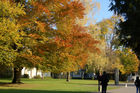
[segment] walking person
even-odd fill
[[[101,81],[102,89],[102,93],[106,93],[107,89],[108,81],[109,83],[109,78],[105,71],[104,71],[102,76],[101,77]]]
[[[140,93],[140,80],[138,76],[137,75],[135,82],[134,81],[136,88],[136,93]]]
[[[97,75],[98,83],[98,92],[101,92],[101,73],[99,71]]]

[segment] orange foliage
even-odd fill
[[[40,39],[42,37],[40,35],[36,34],[29,34],[28,36],[33,38],[36,39]]]
[[[28,63],[29,61],[31,65],[32,64],[34,66],[40,64],[41,64],[41,63],[43,60],[41,57],[33,55],[27,54],[23,54],[19,56],[27,60]]]
[[[82,68],[84,67],[87,62],[89,54],[89,52],[99,52],[99,50],[100,49],[96,48],[96,44],[100,42],[97,41],[93,38],[92,38],[91,34],[88,33],[85,28],[77,25],[74,25],[73,28],[69,34],[63,34],[61,38],[61,34],[60,36],[56,36],[54,39],[54,41],[57,47],[57,49],[64,49],[60,52],[62,52],[66,55],[60,56],[68,59],[71,59],[70,64],[68,60],[66,61],[71,65],[67,65],[67,67],[65,67],[71,71],[75,70],[77,66],[77,65],[81,67]],[[60,32],[59,34],[63,33],[60,31],[59,31]],[[64,62],[63,64],[65,64]]]
[[[41,13],[42,12],[49,13],[49,11],[45,5],[42,5],[46,3],[42,1],[43,2],[39,1],[32,1],[32,5],[35,7],[36,11],[36,12]]]
[[[75,17],[82,18],[84,17],[84,13],[85,7],[84,9],[83,4],[78,1],[74,1],[69,3],[68,3],[62,8],[62,12],[60,14],[63,16],[61,17],[70,16],[72,18],[77,18]]]
[[[32,9],[27,9],[27,15],[21,18],[21,22],[23,23],[23,27],[28,28],[29,26],[28,36],[37,41],[36,39],[41,39],[42,41],[39,40],[34,47],[33,46],[35,52],[33,54],[31,58],[31,55],[22,55],[25,57],[33,62],[34,62],[34,59],[39,60],[43,55],[43,58],[47,58],[43,61],[45,61],[45,66],[49,66],[49,68],[60,71],[64,72],[71,71],[75,71],[78,66],[82,67],[86,64],[89,54],[89,52],[97,52],[99,48],[96,48],[96,44],[99,42],[93,39],[91,35],[87,32],[85,27],[83,27],[76,25],[76,22],[77,18],[82,19],[84,16],[84,11],[85,9],[82,3],[78,0],[74,1],[70,0],[49,0],[43,1],[45,0],[40,0],[38,1],[33,1],[32,4]],[[43,40],[45,35],[48,40],[49,41]],[[51,27],[52,25],[56,26],[56,28]],[[39,54],[40,58],[38,56]]]

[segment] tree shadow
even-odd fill
[[[72,91],[61,91],[55,90],[57,91],[51,90],[31,90],[17,89],[0,89],[0,93],[88,93],[90,92],[86,92]],[[94,93],[99,93],[97,92],[91,92]]]

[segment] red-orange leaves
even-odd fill
[[[41,57],[46,60],[44,60],[45,66],[49,66],[48,68],[55,72],[67,72],[76,70],[79,66],[83,67],[86,63],[89,55],[89,52],[96,52],[97,50],[96,45],[98,42],[86,31],[86,27],[78,26],[76,21],[78,20],[76,19],[82,19],[84,16],[84,9],[85,11],[84,5],[79,1],[81,0],[33,0],[32,4],[27,7],[27,14],[24,18],[24,23],[28,23],[27,26],[25,24],[25,29],[27,33],[27,35],[31,37],[32,38],[28,38],[32,40],[29,41],[33,41],[34,44],[28,44],[32,51],[33,51],[33,55],[36,55]],[[33,59],[31,57],[30,61],[34,59],[34,56]],[[26,56],[30,57],[27,55],[26,55]]]
[[[68,2],[67,4],[62,7],[61,14],[63,17],[68,16],[72,18],[77,18],[75,17],[82,18],[84,17],[84,11],[85,9],[82,3],[78,1],[71,1],[73,2]]]
[[[40,39],[42,37],[40,35],[36,34],[30,34],[27,36],[29,36],[35,39]]]
[[[100,50],[96,47],[96,44],[99,42],[97,41],[93,38],[92,38],[91,34],[86,31],[86,28],[76,25],[73,25],[72,30],[68,33],[70,34],[63,34],[59,33],[60,36],[56,36],[55,38],[55,42],[59,51],[61,48],[61,52],[66,55],[64,57],[63,55],[64,62],[63,64],[67,64],[66,67],[66,68],[70,68],[74,70],[76,68],[79,66],[83,68],[86,63],[88,59],[90,51],[91,52],[96,52]],[[76,67],[74,68],[71,67]],[[59,32],[61,32],[60,30]],[[62,57],[61,55],[60,57]],[[66,60],[66,63],[65,62]]]
[[[40,64],[41,64],[41,63],[43,60],[41,57],[29,54],[24,54],[20,55],[20,57],[26,59],[26,63],[25,61],[26,65],[28,61],[28,66],[30,64],[34,66]]]
[[[55,37],[55,40],[56,44],[60,47],[71,47],[72,45],[71,44],[71,40],[67,38],[66,39],[58,38],[60,37]]]
[[[37,24],[37,28],[42,32],[45,32],[45,28],[46,24],[42,22],[36,21],[34,22]]]
[[[88,50],[88,51],[92,51],[90,50],[95,51],[97,52],[98,49],[96,48],[96,44],[99,43],[98,41],[93,38],[92,38],[91,34],[86,31],[86,28],[81,27],[77,25],[75,25],[73,31],[73,39],[75,40],[72,40],[76,43],[77,43],[82,47]]]
[[[35,12],[40,12],[38,13],[43,12],[44,12],[48,14],[49,12],[49,11],[45,5],[44,6],[45,2],[41,1],[43,2],[37,1],[33,1],[32,4],[37,11]]]

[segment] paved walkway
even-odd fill
[[[132,87],[128,86],[130,87],[122,87],[118,89],[115,89],[107,91],[107,93],[136,93],[136,88],[131,86]]]
[[[108,85],[110,86],[114,86],[118,87],[120,88],[109,90],[108,89],[107,93],[136,93],[136,88],[133,83],[128,83],[130,84],[125,85],[127,84],[121,84],[116,86],[117,85]],[[92,92],[95,93],[101,93],[99,92]]]

